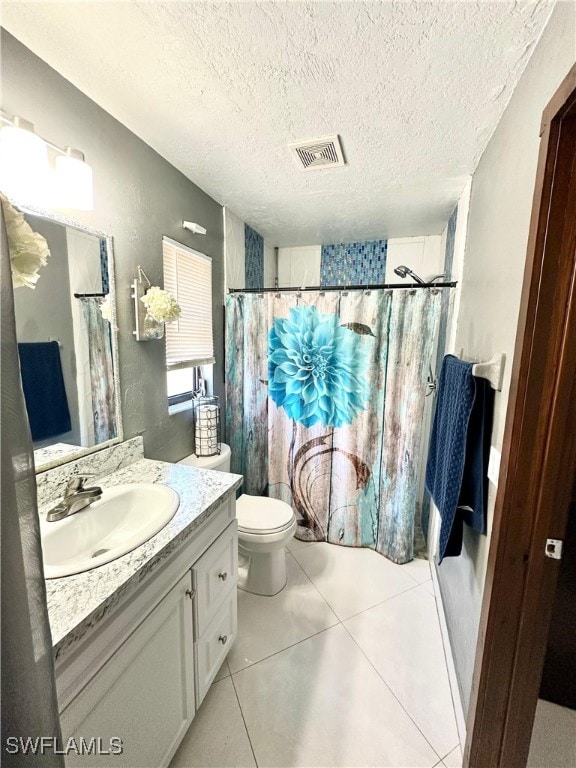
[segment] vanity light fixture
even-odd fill
[[[206,235],[207,231],[206,228],[202,227],[201,225],[194,222],[187,221],[183,221],[183,228],[187,229],[195,234]]]
[[[69,147],[62,148],[52,143],[35,133],[33,124],[19,116],[10,116],[0,110],[0,120],[4,124],[0,131],[0,189],[10,198],[22,204],[29,204],[44,208],[53,206],[78,210],[93,210],[92,178],[92,168],[85,162],[83,153]],[[48,153],[49,149],[56,155],[53,172],[50,166]]]

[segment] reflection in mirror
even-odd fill
[[[35,455],[37,470],[70,460],[74,456],[121,437],[117,371],[117,346],[113,303],[113,272],[111,239],[61,222],[25,212],[25,219],[32,229],[46,239],[50,253],[46,265],[41,268],[34,290],[25,286],[14,288],[16,326],[22,381]]]

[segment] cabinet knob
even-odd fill
[[[227,572],[221,572],[218,574],[218,578],[222,581],[224,582],[227,580],[228,576]]]
[[[194,590],[187,589],[185,592],[185,593],[191,600],[194,598],[195,592]]]
[[[219,642],[223,645],[225,645],[228,639],[227,635],[220,635],[218,639]]]

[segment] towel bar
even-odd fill
[[[504,371],[505,353],[499,353],[486,362],[473,364],[472,371],[473,376],[487,379],[490,383],[492,388],[500,392],[502,388],[503,373]]]

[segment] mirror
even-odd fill
[[[32,230],[46,239],[50,254],[45,266],[41,266],[34,290],[24,286],[14,287],[16,329],[23,387],[34,448],[36,471],[41,471],[121,440],[122,430],[119,396],[117,332],[115,328],[115,301],[112,238],[57,217],[48,216],[20,208]]]

